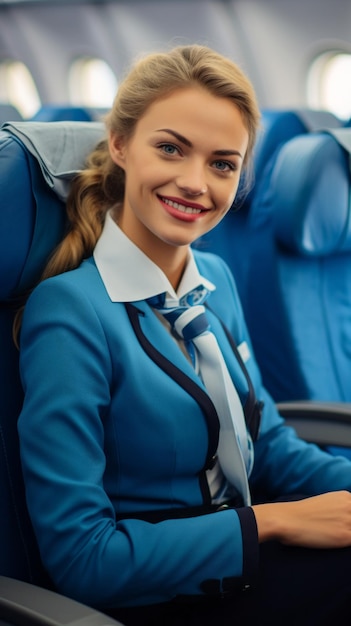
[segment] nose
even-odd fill
[[[192,163],[187,163],[183,170],[179,175],[176,182],[179,189],[189,196],[197,196],[202,195],[207,192],[208,189],[206,175],[205,166],[197,162]]]

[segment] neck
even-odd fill
[[[129,224],[120,208],[113,213],[113,218],[125,234],[164,272],[174,289],[177,290],[187,263],[188,255],[189,245],[172,245],[154,236],[151,232],[144,228],[139,224],[134,222]]]
[[[177,290],[185,269],[188,257],[188,246],[177,247],[170,249],[168,245],[167,248],[162,255],[162,250],[158,249],[156,254],[151,251],[150,255],[145,249],[144,251],[159,268],[164,272],[175,291]]]
[[[126,223],[122,212],[118,216],[116,212],[113,216],[114,219],[124,233],[164,272],[174,289],[177,290],[185,268],[187,263],[188,255],[189,245],[172,245],[154,236],[151,232],[139,227],[134,223],[132,228]]]

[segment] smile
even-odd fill
[[[189,214],[198,214],[202,212],[202,209],[184,205],[162,197],[162,201],[168,205],[169,206],[181,212]]]

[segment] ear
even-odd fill
[[[124,137],[116,135],[117,134],[110,133],[108,142],[109,144],[109,149],[111,157],[115,164],[119,165],[123,170],[125,166],[125,154],[126,142]]]

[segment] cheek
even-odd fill
[[[133,163],[133,167],[129,170],[131,174],[133,171],[133,178],[141,185],[150,187],[154,186],[161,177],[161,171],[159,167],[152,163],[150,159],[136,158]]]

